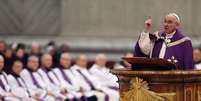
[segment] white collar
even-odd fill
[[[99,69],[103,69],[104,67],[99,66],[101,65],[94,64],[94,68],[95,67]]]
[[[72,69],[83,70],[84,70],[86,69],[75,64],[76,65],[72,66]]]
[[[102,67],[96,64],[95,63],[92,67],[97,69],[101,71],[109,71],[109,69],[105,66]]]
[[[175,31],[169,34],[166,33],[166,38],[169,39],[173,37],[173,36],[176,32],[176,29]]]

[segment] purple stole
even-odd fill
[[[62,68],[59,68],[60,71],[64,79],[65,80],[70,84],[72,85],[72,83],[68,76],[67,75]],[[83,95],[84,100],[87,101],[87,98],[84,96]],[[81,101],[81,98],[76,99],[79,101]]]
[[[5,79],[7,84],[8,84],[8,81],[5,75],[3,74],[2,74],[4,78]]]
[[[23,87],[23,85],[19,80],[20,78],[19,77],[15,77],[15,78],[17,82],[20,87]]]
[[[95,88],[91,81],[79,70],[77,70],[81,75],[84,79],[90,86],[92,90],[95,90]]]
[[[37,81],[33,74],[31,73],[34,73],[29,71],[30,74],[33,82],[35,86],[36,85],[38,88],[42,88]]]
[[[90,86],[92,90],[96,90],[94,86],[90,80],[78,69],[77,71],[79,72],[84,79]],[[105,94],[105,101],[109,101],[109,95],[107,94]]]
[[[13,75],[17,82],[20,87],[23,87],[28,88],[27,87],[25,83],[25,81],[19,77],[16,77]],[[30,92],[26,89],[26,90],[29,96],[30,96]],[[18,79],[21,79],[21,81],[22,81],[21,83],[20,80]],[[23,85],[22,82],[23,82],[24,84],[24,86]]]
[[[13,73],[10,74],[14,77],[14,78],[16,81],[18,85],[18,86],[23,87],[22,81],[24,84],[26,82],[23,81],[24,80],[20,78],[20,76],[13,72]],[[22,82],[21,83],[19,79],[21,79]]]
[[[3,87],[3,90],[6,90],[2,80],[0,78],[0,85],[2,89]]]
[[[120,89],[118,87],[110,86],[109,87],[110,89],[118,91]]]
[[[6,89],[5,85],[4,85],[2,80],[0,78],[0,85],[5,91]],[[6,81],[7,85],[8,83],[8,81],[5,75],[3,73],[1,74]]]
[[[65,74],[64,69],[63,71],[60,67],[59,69],[63,77],[68,83],[72,85],[72,83],[68,76]]]
[[[51,77],[49,75],[47,70],[43,69],[42,70],[44,71],[51,83],[55,84],[55,83]]]

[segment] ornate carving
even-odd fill
[[[130,83],[131,83],[131,85],[129,91],[123,93],[123,95],[121,99],[121,101],[174,101],[174,98],[176,94],[174,93],[156,93],[152,91],[149,90],[148,83],[142,79],[141,79],[137,77],[133,79],[132,79]]]
[[[186,87],[186,89],[184,91],[185,95],[184,93],[184,100],[187,101],[193,101],[193,94],[192,96],[193,92],[193,91],[191,87]]]
[[[157,93],[157,94],[165,99],[165,101],[177,101],[175,100],[176,94],[177,93]]]
[[[198,92],[198,101],[201,101],[201,91],[199,89]]]

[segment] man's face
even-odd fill
[[[28,68],[33,69],[31,70],[36,71],[37,70],[39,66],[39,62],[38,59],[31,59],[29,60],[27,66],[28,64]]]
[[[201,60],[201,51],[198,49],[194,49],[193,52],[193,59],[195,63],[200,62]]]
[[[48,55],[45,55],[43,58],[42,63],[44,67],[45,65],[45,67],[50,69],[53,63],[52,62],[52,56]]]
[[[165,33],[169,34],[175,31],[177,28],[179,24],[178,23],[175,16],[166,16],[164,22],[164,29]]]
[[[3,70],[4,64],[4,60],[2,59],[0,59],[0,71]]]
[[[23,58],[22,57],[24,56],[24,50],[23,49],[19,49],[16,53],[17,57]]]
[[[87,67],[87,63],[88,61],[86,56],[85,55],[81,55],[77,61],[77,65],[79,65],[81,67],[86,68]]]
[[[40,52],[40,46],[32,46],[31,48],[31,52],[35,54],[41,53]]]
[[[22,62],[17,61],[15,62],[14,63],[12,69],[14,73],[18,74],[18,76],[21,72],[23,68],[23,66]]]
[[[106,57],[101,55],[102,56],[99,56],[96,60],[96,64],[102,67],[104,67],[106,65],[107,61]]]
[[[1,52],[5,51],[6,47],[5,43],[1,42],[0,43],[0,52]]]
[[[7,49],[5,53],[5,57],[8,58],[12,58],[12,50],[8,49]]]
[[[68,68],[70,67],[71,63],[71,58],[68,56],[63,56],[62,58],[61,56],[60,63],[63,67],[67,69]]]

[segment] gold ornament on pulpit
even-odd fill
[[[130,91],[124,92],[124,95],[122,99],[121,97],[121,101],[170,101],[166,98],[158,95],[159,94],[149,90],[148,83],[142,79],[141,79],[137,77],[131,80],[131,86],[129,90]]]

